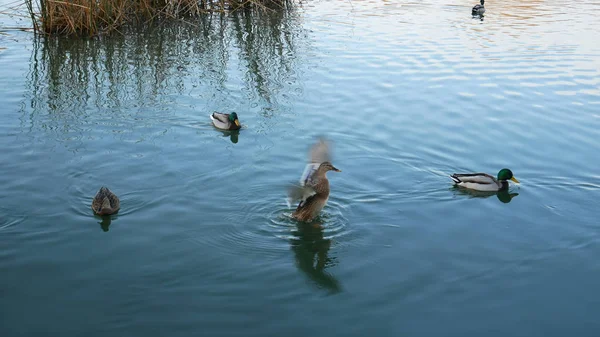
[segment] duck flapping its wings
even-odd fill
[[[323,162],[331,162],[331,147],[329,141],[323,138],[319,138],[318,140],[311,148],[308,155],[308,161],[302,174],[299,181],[299,185],[292,185],[288,190],[288,196],[287,200],[289,208],[295,201],[300,201],[300,205],[313,195],[316,193],[312,187],[316,182],[312,179],[314,174]]]

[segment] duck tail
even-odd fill
[[[463,182],[455,175],[457,174],[454,174],[449,177],[455,182],[453,183],[457,183],[456,184]]]

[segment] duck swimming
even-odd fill
[[[324,162],[319,165],[317,170],[312,172],[306,179],[302,190],[303,192],[300,198],[301,200],[293,214],[291,216],[300,221],[310,221],[316,217],[327,203],[330,191],[330,186],[326,174],[329,171],[342,172],[329,162]]]
[[[116,213],[120,207],[120,201],[118,197],[106,187],[101,187],[93,199],[91,207],[94,212],[99,215],[108,215]]]
[[[482,16],[485,12],[484,4],[484,0],[481,0],[480,3],[482,4],[475,5],[472,9],[472,16]]]
[[[241,125],[238,118],[237,113],[233,112],[234,113],[229,114],[214,112],[210,117],[214,126],[220,129],[225,130],[239,130],[241,127]]]
[[[508,179],[518,184],[519,182],[513,175],[512,171],[506,168],[505,168],[498,171],[497,179],[490,175],[483,173],[461,174],[454,174],[450,176],[457,186],[479,191],[496,191],[508,189]]]

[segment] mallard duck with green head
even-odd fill
[[[485,173],[459,174],[454,174],[450,176],[451,178],[457,186],[479,191],[496,191],[508,189],[508,180],[518,183],[520,182],[513,176],[512,170],[503,167],[498,173],[497,178]]]
[[[100,189],[93,199],[91,207],[94,212],[99,215],[108,215],[116,213],[120,208],[120,201],[118,197],[106,187],[101,187]]]
[[[233,112],[234,113],[229,114],[214,112],[210,117],[214,126],[219,129],[226,130],[239,130],[241,127],[241,125],[238,118],[237,113]]]

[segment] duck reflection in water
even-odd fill
[[[223,135],[223,137],[229,137],[231,142],[235,144],[238,143],[238,139],[240,132],[239,130],[230,130],[232,131],[219,130]]]
[[[501,190],[496,192],[494,191],[480,191],[467,189],[456,186],[452,187],[455,194],[466,195],[470,196],[474,198],[488,198],[495,195],[501,203],[510,203],[512,199],[519,195],[518,193],[511,193],[507,190]]]
[[[101,221],[97,223],[99,223],[101,227],[101,228],[104,232],[108,232],[113,218],[113,216],[114,216],[115,220],[118,216],[114,215],[104,215],[100,216],[101,215],[95,215],[96,220],[97,219],[101,219]]]
[[[290,241],[292,249],[294,253],[297,267],[321,288],[327,289],[333,293],[339,292],[341,287],[337,279],[325,270],[335,264],[335,258],[330,258],[328,254],[331,247],[331,239],[324,238],[324,231],[321,220],[318,218],[312,222],[296,222],[297,229],[291,233],[295,236]]]

